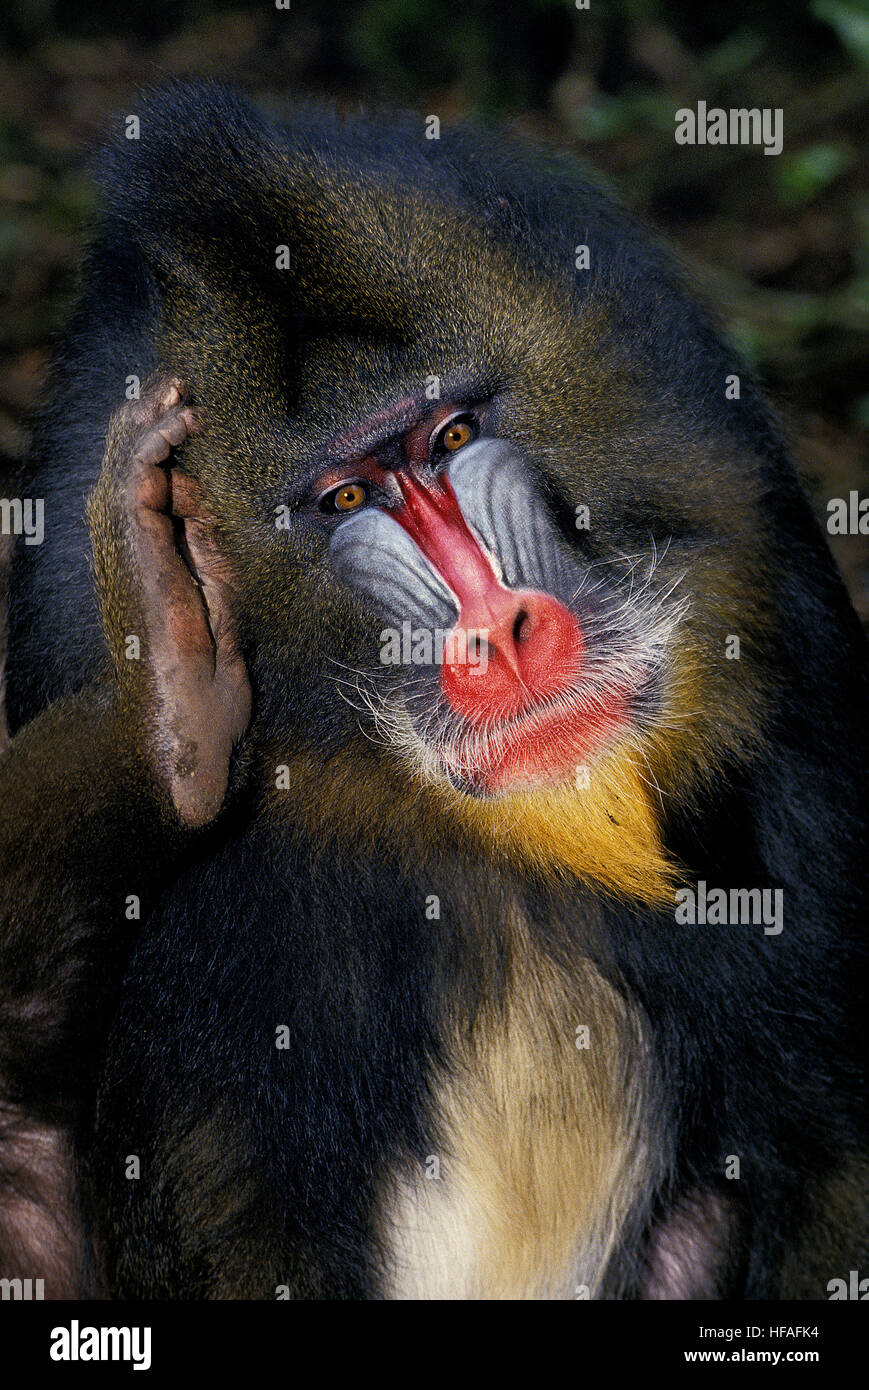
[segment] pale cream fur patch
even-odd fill
[[[440,1177],[428,1177],[426,1166],[413,1165],[390,1175],[381,1198],[380,1229],[389,1256],[383,1295],[398,1299],[559,1299],[595,1296],[626,1219],[654,1181],[649,1130],[653,1115],[650,1053],[640,1019],[588,961],[569,971],[558,966],[534,943],[519,917],[510,926],[510,975],[505,999],[478,1015],[472,1028],[453,1037],[452,1055],[458,1058],[457,1070],[435,1086],[441,1131],[431,1157],[438,1160]],[[576,1048],[577,1026],[589,1027],[589,1049]]]

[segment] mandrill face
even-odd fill
[[[444,420],[431,424],[423,456],[413,458],[413,433],[402,436],[403,459],[385,468],[372,453],[318,498],[323,521],[331,530],[330,555],[335,572],[389,625],[380,638],[404,637],[398,672],[383,659],[400,653],[381,650],[381,661],[356,671],[355,692],[381,734],[431,777],[445,777],[459,790],[482,796],[582,781],[590,761],[617,739],[637,734],[664,704],[669,641],[680,616],[679,601],[651,603],[631,564],[607,577],[560,534],[534,472],[514,445],[484,434],[486,409],[448,409]]]

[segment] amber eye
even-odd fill
[[[440,443],[449,451],[455,451],[471,440],[473,433],[470,425],[465,422],[454,422],[443,432]]]
[[[337,488],[324,495],[320,502],[320,506],[325,510],[335,510],[343,512],[351,512],[357,510],[367,501],[368,493],[366,486],[359,482],[350,482],[342,484]]]
[[[472,419],[454,419],[447,422],[435,435],[433,441],[435,451],[441,450],[452,453],[460,449],[476,437],[477,431],[476,422]]]

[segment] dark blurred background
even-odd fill
[[[577,10],[573,0],[295,0],[287,11],[266,0],[7,0],[0,24],[0,277],[3,309],[0,363],[0,485],[26,449],[26,417],[45,368],[50,336],[63,320],[73,294],[82,227],[94,204],[84,162],[108,112],[128,109],[135,89],[171,75],[210,75],[237,82],[265,106],[288,94],[324,98],[352,107],[393,103],[450,119],[470,116],[570,150],[605,173],[626,203],[672,239],[783,413],[820,516],[829,497],[869,491],[869,353],[869,0],[591,0],[590,10]],[[699,99],[720,106],[784,108],[784,153],[767,158],[760,147],[678,147],[674,141],[674,111]],[[833,544],[859,609],[869,619],[869,541],[849,536]]]

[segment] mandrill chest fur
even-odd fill
[[[650,1054],[640,1013],[622,1000],[587,959],[566,970],[532,944],[527,923],[516,910],[497,926],[504,935],[508,961],[500,999],[482,1002],[473,1019],[455,1020],[447,1050],[448,1064],[432,1074],[433,1145],[423,1162],[393,1164],[379,1194],[378,1227],[385,1254],[382,1289],[387,1297],[403,1299],[565,1299],[599,1297],[630,1220],[646,1206],[660,1160]],[[607,1292],[617,1293],[618,1275],[614,1272]]]

